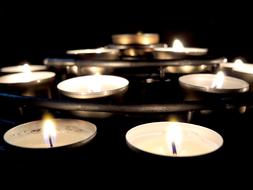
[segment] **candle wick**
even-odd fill
[[[52,149],[53,145],[53,144],[51,136],[49,134],[49,144]]]
[[[174,140],[171,145],[172,147],[172,153],[176,155],[177,153],[177,151],[176,146]]]

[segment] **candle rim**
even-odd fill
[[[203,86],[190,83],[189,82],[188,78],[190,77],[194,77],[198,76],[199,78],[202,77],[215,77],[216,74],[201,74],[197,73],[199,74],[189,74],[179,77],[179,82],[182,86],[187,88],[201,91],[211,93],[218,93],[222,94],[229,93],[243,93],[248,91],[249,89],[249,84],[247,81],[234,77],[228,76],[224,76],[224,81],[227,80],[231,80],[239,82],[243,84],[243,87],[231,88],[211,88],[211,84],[210,87]]]
[[[208,52],[208,48],[204,48],[188,47],[184,47],[184,51],[180,52],[174,51],[176,50],[172,47],[157,47],[153,49],[157,52],[170,53],[174,53],[180,55],[197,55],[195,56],[200,55],[198,56],[203,55],[204,55]]]
[[[171,157],[184,158],[200,156],[204,156],[206,155],[214,152],[221,148],[224,144],[224,140],[222,136],[216,131],[212,129],[199,125],[183,122],[165,121],[161,121],[159,122],[153,122],[141,124],[134,127],[127,131],[126,135],[125,136],[126,142],[129,147],[135,150],[146,153],[154,155],[156,155],[164,157]],[[134,145],[134,143],[129,142],[130,135],[134,135],[130,133],[132,133],[136,130],[147,127],[147,126],[159,124],[166,125],[161,127],[164,127],[166,129],[167,126],[174,123],[177,124],[181,124],[180,126],[186,127],[186,128],[190,127],[199,128],[201,129],[209,132],[216,136],[220,142],[221,143],[217,144],[217,147],[211,151],[196,154],[188,155],[177,155],[169,154],[171,155],[160,154],[152,151],[148,151],[143,149],[139,147]],[[160,127],[162,126],[158,126]],[[133,139],[132,141],[134,141]]]
[[[47,71],[37,71],[29,73],[29,75],[41,75],[45,74],[47,75],[46,77],[33,79],[26,82],[27,81],[21,81],[15,80],[14,82],[12,81],[8,82],[4,81],[1,81],[7,78],[8,79],[9,77],[18,76],[16,77],[20,76],[27,75],[27,73],[21,73],[23,72],[8,74],[1,76],[0,77],[0,84],[2,85],[6,85],[15,86],[15,85],[20,86],[24,85],[25,86],[34,84],[43,83],[51,80],[57,75],[53,72]]]
[[[21,72],[22,74],[22,69],[23,65],[15,65],[11,66],[3,67],[0,69],[0,72],[5,73],[17,73]],[[42,71],[47,69],[47,66],[45,65],[31,65],[29,64],[30,69],[32,72],[37,71]],[[9,71],[13,69],[14,69],[14,71]],[[17,68],[16,72],[15,69],[15,68]]]
[[[116,49],[112,49],[101,47],[102,48],[87,49],[83,49],[69,50],[65,52],[68,54],[78,55],[85,54],[89,54],[87,55],[92,54],[98,55],[101,54],[116,53],[120,52]]]
[[[62,120],[69,121],[78,121],[83,123],[83,127],[84,127],[90,131],[92,132],[90,136],[84,139],[72,142],[68,144],[58,146],[50,147],[51,150],[52,149],[68,147],[77,146],[83,144],[85,144],[92,140],[96,135],[97,133],[97,129],[96,125],[90,122],[84,120],[78,119],[74,119],[58,118],[54,118],[53,121],[57,123],[58,122]],[[31,130],[33,126],[34,127],[33,123],[34,124],[38,123],[40,125],[35,125],[37,126],[35,127],[39,126],[40,129],[42,129],[43,124],[43,120],[36,120],[32,121],[20,124],[6,131],[3,137],[4,141],[8,144],[15,147],[30,149],[48,149],[49,147],[39,147],[21,146],[20,145],[13,143],[11,143],[7,138],[17,130],[18,133],[19,129],[26,126],[26,127],[31,125]],[[56,126],[56,128],[58,127],[60,126]]]
[[[119,93],[127,89],[129,84],[129,81],[125,78],[113,75],[85,75],[87,76],[83,76],[75,77],[65,80],[61,82],[57,85],[57,89],[63,93],[65,95],[74,98],[83,99],[87,99],[103,97],[113,95],[117,93]],[[122,83],[117,87],[112,89],[100,91],[101,92],[82,92],[66,90],[64,87],[65,84],[65,86],[69,83],[76,80],[83,80],[87,79],[88,80],[94,77],[104,77],[100,80],[103,80],[103,78],[110,78],[117,79],[117,82],[114,84],[117,84]]]

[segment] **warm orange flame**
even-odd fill
[[[182,140],[182,134],[181,129],[177,122],[171,122],[171,124],[168,128],[166,136],[167,143],[169,148],[171,151],[172,152],[173,152],[173,148],[172,145],[174,144],[177,150],[177,155],[180,149],[180,145]]]
[[[212,84],[211,88],[219,88],[217,89],[222,88],[224,82],[225,74],[221,71],[219,71],[215,76],[215,77]]]
[[[44,116],[43,121],[43,126],[42,131],[43,129],[43,135],[45,143],[52,147],[53,147],[53,144],[55,144],[56,138],[56,132],[55,123],[53,121],[53,117],[50,115],[48,114]]]
[[[184,46],[182,42],[178,39],[175,39],[173,43],[172,47],[175,52],[183,52],[184,50]]]

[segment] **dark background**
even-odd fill
[[[0,7],[0,53],[1,57],[0,66],[17,64],[24,60],[30,61],[34,64],[41,63],[44,58],[62,55],[67,49],[92,48],[106,45],[111,43],[111,35],[119,33],[153,32],[160,34],[162,42],[170,43],[176,37],[182,38],[188,46],[205,47],[209,48],[211,54],[218,56],[226,56],[230,61],[240,55],[250,62],[253,62],[252,48],[253,40],[252,17],[247,5],[242,3],[234,5],[230,2],[226,4],[212,4],[207,1],[193,3],[177,2],[157,0],[140,2],[135,1],[101,2],[97,1],[91,2],[85,1],[79,4],[72,2],[71,4],[62,2],[56,3],[44,4],[37,2],[26,4],[22,2]],[[92,163],[87,170],[87,162],[73,160],[59,163],[63,174],[67,176],[72,175],[81,177],[91,175],[85,171],[93,171],[92,176],[98,182],[104,178],[109,178],[108,183],[115,183],[115,175],[122,179],[139,181],[139,175],[150,176],[152,182],[154,176],[160,176],[169,181],[168,187],[173,185],[173,179],[187,178],[194,176],[196,180],[188,182],[195,186],[199,179],[192,174],[197,174],[197,176],[208,180],[208,185],[216,184],[220,181],[225,182],[226,166],[235,170],[237,166],[242,169],[248,167],[243,150],[249,150],[250,144],[246,142],[246,146],[239,147],[245,141],[250,142],[250,138],[242,138],[245,133],[249,137],[250,133],[239,131],[239,138],[237,147],[234,138],[238,132],[236,127],[241,125],[249,130],[250,126],[246,124],[246,120],[236,122],[232,120],[227,124],[227,120],[234,117],[230,115],[223,119],[221,126],[232,127],[232,132],[227,134],[226,139],[231,148],[227,150],[228,156],[216,165],[215,161],[201,164],[197,162],[191,166],[188,161],[184,166],[176,165],[172,167],[173,173],[164,176],[160,171],[163,165],[153,165],[153,171],[145,163],[142,169],[137,163],[128,169],[132,174],[124,174],[127,164],[116,159],[112,161],[110,156],[101,164],[97,164],[94,171]],[[31,170],[36,169],[36,175],[39,171],[36,164],[30,166],[28,161],[26,164],[16,163],[23,166],[15,171],[22,176],[28,165],[30,169],[27,173],[33,174]],[[165,172],[171,171],[171,165],[167,164],[165,168]],[[6,164],[7,169],[12,172],[9,168],[11,161]],[[72,173],[65,171],[67,165]],[[76,169],[83,172],[81,175],[77,174]],[[113,168],[114,175],[108,175]],[[234,156],[234,146],[238,153]],[[229,159],[232,163],[232,167],[227,163]],[[54,173],[49,172],[49,176],[54,176]],[[103,163],[106,167],[99,169]],[[84,163],[80,169],[79,163]],[[59,169],[55,173],[60,174]],[[216,172],[214,177],[212,171]],[[230,173],[235,176],[234,171]],[[72,162],[77,164],[72,166]]]
[[[69,49],[92,48],[106,45],[111,43],[111,35],[119,33],[135,33],[139,31],[146,33],[150,32],[159,33],[161,37],[161,41],[171,44],[172,40],[176,37],[183,39],[187,46],[208,47],[211,53],[218,56],[226,56],[230,59],[234,59],[234,57],[241,56],[250,62],[253,61],[253,57],[251,54],[251,46],[253,42],[250,11],[247,5],[242,3],[233,5],[232,3],[227,4],[204,2],[181,2],[161,1],[156,1],[144,2],[139,1],[99,2],[92,2],[86,1],[82,3],[57,3],[43,4],[29,3],[31,4],[18,3],[1,7],[1,37],[0,42],[2,60],[0,65],[16,64],[23,60],[28,60],[35,63],[39,62],[44,58],[49,56],[56,57],[60,55]]]

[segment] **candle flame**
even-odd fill
[[[87,84],[89,85],[88,88],[88,92],[93,93],[101,92],[102,90],[101,81],[101,77],[100,79],[99,74],[95,74],[91,81]]]
[[[253,65],[248,63],[244,63],[246,62],[242,59],[236,59],[233,64],[233,70],[235,71],[251,74],[253,74]]]
[[[244,63],[244,61],[243,60],[238,58],[239,59],[235,59],[234,62],[235,63]]]
[[[217,89],[222,88],[224,82],[225,74],[221,71],[219,71],[215,76],[215,77],[212,84],[211,88],[219,88]]]
[[[184,50],[184,46],[182,42],[178,39],[175,39],[173,43],[172,47],[175,52],[183,52]]]
[[[56,138],[56,132],[55,123],[53,121],[53,117],[50,115],[48,114],[44,116],[43,121],[43,125],[42,127],[43,131],[43,135],[45,143],[47,144],[51,147],[53,147],[53,144],[55,144]]]
[[[234,61],[233,68],[238,68],[243,67],[244,63],[244,61],[243,60],[238,58],[239,59],[235,59]]]
[[[178,154],[179,151],[178,150],[180,149],[180,145],[182,140],[182,133],[180,128],[177,123],[178,122],[171,122],[171,124],[168,128],[166,136],[167,144],[169,148],[173,155],[174,154]]]
[[[24,74],[24,78],[22,80],[26,82],[29,82],[31,79],[31,69],[29,64],[25,63],[22,67],[22,71]]]
[[[30,73],[31,71],[30,65],[26,63],[22,66],[22,72],[25,73]]]

